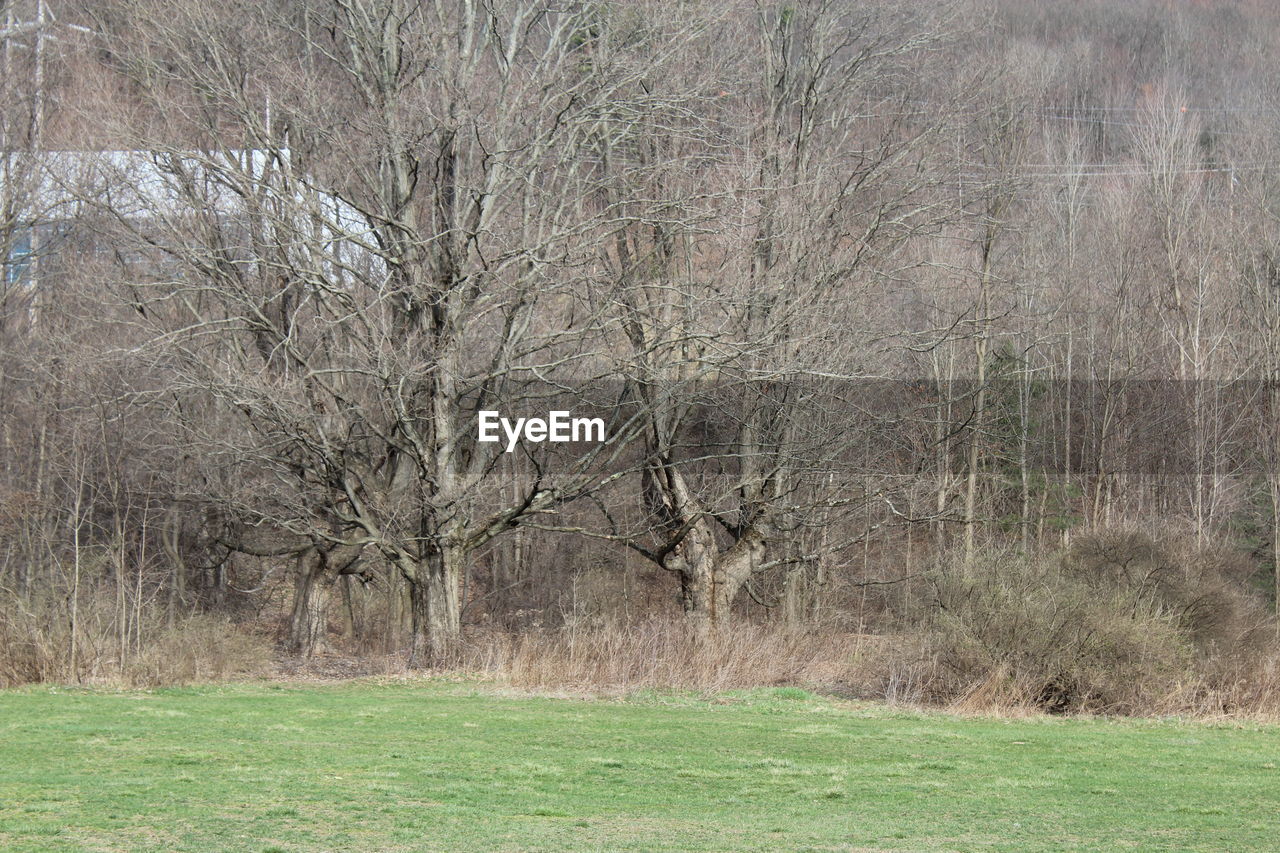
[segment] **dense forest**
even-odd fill
[[[1029,704],[1054,710],[1231,712],[1280,709],[1280,86],[1280,10],[1247,0],[926,0],[616,0],[269,0],[16,0],[3,5],[0,225],[0,685],[46,680],[157,683],[311,667],[488,671],[526,682],[707,685],[804,682],[901,701]],[[481,442],[481,413],[544,419],[553,410],[600,421],[602,436]]]

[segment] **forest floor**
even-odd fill
[[[481,683],[380,680],[318,685],[258,684],[134,691],[38,687],[0,692],[0,850],[369,851],[418,850],[1233,850],[1274,850],[1280,830],[1280,726],[1144,720],[961,717],[831,700],[791,688],[734,692],[710,697],[644,692],[621,699],[548,698],[514,694]]]

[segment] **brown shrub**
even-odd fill
[[[1160,541],[1138,531],[1118,530],[1081,536],[1070,550],[1033,559],[1008,552],[989,551],[965,566],[956,559],[940,563],[903,623],[919,630],[921,639],[910,658],[895,668],[910,671],[923,701],[983,709],[1025,707],[1055,712],[1090,712],[1136,714],[1191,713],[1280,713],[1274,623],[1244,583],[1249,571],[1229,551],[1197,548],[1176,540]]]
[[[1255,568],[1242,554],[1223,546],[1197,547],[1194,543],[1175,536],[1154,537],[1139,530],[1119,529],[1101,531],[1081,536],[1061,558],[1063,570],[1091,586],[1105,588],[1130,599],[1135,603],[1159,606],[1184,629],[1201,652],[1211,654],[1257,647],[1272,636],[1271,618],[1246,583]]]
[[[1140,709],[1150,697],[1168,692],[1190,673],[1191,647],[1173,622],[1147,600],[1131,601],[1112,587],[1098,587],[1058,571],[1051,563],[1023,560],[1009,554],[987,553],[967,568],[954,564],[943,567],[932,576],[933,600],[922,619],[927,653],[935,662],[927,682],[927,701],[1027,705],[1055,712],[1082,711],[1129,713]]]
[[[212,681],[252,676],[264,672],[271,661],[270,643],[219,616],[176,613],[171,623],[167,609],[151,601],[130,609],[123,618],[117,602],[107,591],[82,592],[76,608],[73,633],[69,596],[49,595],[31,600],[6,595],[0,599],[0,688],[29,683],[95,683],[142,687]]]

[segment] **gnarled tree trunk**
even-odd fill
[[[326,636],[328,606],[333,578],[326,576],[327,563],[319,549],[309,548],[299,553],[297,557],[293,605],[291,609],[287,647],[290,652],[305,657],[310,657],[319,646],[323,646]]]
[[[767,551],[766,537],[754,526],[738,532],[731,545],[722,548],[717,540],[711,516],[704,512],[698,499],[691,493],[682,474],[672,466],[657,465],[646,474],[646,485],[650,506],[657,509],[663,521],[664,535],[677,543],[659,556],[659,565],[679,575],[683,610],[701,632],[709,630],[730,622],[733,601],[754,572],[762,565]]]
[[[726,549],[718,549],[713,541],[709,548],[704,544],[706,535],[699,535],[696,527],[685,539],[691,546],[684,553],[669,559],[667,567],[679,573],[682,604],[685,612],[702,631],[722,626],[730,621],[733,602],[757,567],[763,563],[766,550],[764,539],[752,531]]]
[[[412,633],[408,666],[412,669],[427,669],[448,667],[456,664],[461,656],[460,599],[461,575],[465,556],[460,548],[445,546],[429,553],[412,568],[412,574],[405,573],[409,584],[412,609]]]

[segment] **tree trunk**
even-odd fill
[[[710,517],[705,515],[680,472],[672,467],[658,465],[645,470],[646,502],[663,520],[668,535],[679,536],[679,542],[658,561],[662,567],[677,574],[680,580],[682,607],[701,633],[728,622],[731,616],[731,606],[738,593],[763,560],[767,542],[758,522],[739,532],[733,544],[725,550],[719,547]]]
[[[342,606],[347,618],[347,626],[351,640],[357,649],[364,653],[365,629],[364,609],[362,605],[358,613],[353,588],[357,582],[357,578],[349,574],[340,575],[339,581],[342,600]]]
[[[298,555],[293,606],[291,612],[287,647],[290,652],[305,657],[310,657],[318,647],[324,644],[326,634],[330,579],[325,577],[326,562],[316,549],[309,549]]]
[[[966,576],[972,565],[976,549],[977,505],[979,478],[979,467],[982,460],[982,444],[985,437],[986,393],[988,348],[990,329],[990,301],[991,253],[995,238],[994,231],[989,230],[983,249],[983,263],[980,294],[974,310],[976,323],[978,327],[974,340],[975,378],[976,388],[966,460],[967,474],[964,503],[964,568]]]
[[[1277,633],[1280,634],[1280,479],[1273,470],[1270,475],[1270,491],[1272,515],[1272,562],[1273,576],[1274,608],[1277,619]]]
[[[716,548],[710,526],[703,522],[694,526],[673,556],[670,567],[680,574],[682,608],[701,633],[720,627],[730,622],[732,603],[755,569],[764,561],[765,545],[764,538],[754,531],[749,531],[731,547],[723,551]]]
[[[409,659],[410,669],[439,669],[456,665],[460,658],[461,648],[460,609],[460,586],[463,553],[455,547],[448,546],[429,554],[414,567],[414,573],[409,582],[412,608],[412,634]]]

